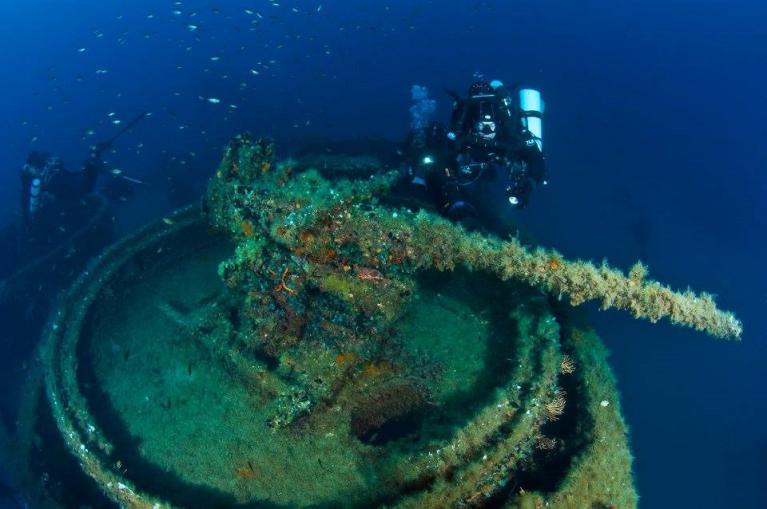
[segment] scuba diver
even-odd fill
[[[99,177],[107,172],[108,167],[103,158],[103,154],[112,147],[115,141],[141,120],[146,117],[148,113],[141,113],[110,139],[92,146],[88,157],[79,170],[73,171],[67,170],[58,156],[36,151],[29,154],[26,162],[21,171],[21,210],[24,226],[33,237],[41,234],[45,236],[50,233],[45,231],[58,216],[70,209],[88,195],[94,192]],[[125,182],[115,182],[113,178],[104,188],[105,195],[111,199],[118,199],[130,193],[129,184]],[[134,179],[129,180],[134,183],[139,182]]]
[[[411,130],[405,142],[406,150],[406,166],[410,179],[410,183],[414,190],[419,189],[426,193],[439,187],[440,174],[434,168],[440,168],[444,170],[450,166],[451,160],[451,148],[448,137],[448,132],[444,125],[436,121],[432,121],[423,127]]]
[[[48,153],[35,151],[30,153],[21,172],[22,193],[21,198],[21,211],[24,225],[29,229],[34,228],[43,221],[43,215],[55,215],[62,210],[66,209],[86,195],[90,194],[94,189],[98,176],[105,165],[101,158],[101,150],[97,148],[83,165],[79,171],[70,171],[66,169],[59,157]]]
[[[543,102],[538,91],[531,89],[510,90],[497,80],[489,82],[477,81],[471,85],[465,98],[451,92],[454,101],[449,130],[437,123],[424,121],[421,113],[432,112],[434,108],[423,106],[424,101],[432,101],[420,90],[412,95],[414,104],[411,108],[411,131],[406,142],[407,173],[412,189],[427,189],[432,199],[436,200],[442,213],[453,220],[469,223],[475,221],[491,226],[504,221],[511,211],[526,207],[534,184],[545,184],[545,161],[542,149],[542,124]]]

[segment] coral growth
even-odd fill
[[[551,421],[556,421],[564,413],[566,405],[565,393],[562,389],[557,389],[553,397],[549,401],[544,404],[544,412],[547,418]]]
[[[570,356],[564,355],[561,361],[560,366],[560,373],[565,375],[572,374],[575,370],[575,363]]]

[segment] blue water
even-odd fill
[[[0,44],[3,56],[0,120],[0,225],[18,220],[19,170],[30,150],[45,149],[59,154],[73,168],[86,157],[88,145],[107,138],[140,111],[152,115],[118,141],[109,162],[140,181],[134,198],[115,208],[121,233],[169,211],[162,162],[173,156],[186,160],[191,184],[200,190],[229,138],[243,130],[275,136],[280,148],[311,139],[374,136],[403,139],[407,129],[410,85],[417,82],[430,87],[443,117],[450,112],[445,88],[464,90],[474,73],[540,87],[546,100],[545,139],[551,185],[535,191],[529,208],[519,214],[520,224],[542,244],[556,248],[569,257],[604,258],[624,268],[642,256],[652,276],[675,287],[689,286],[716,294],[721,307],[735,310],[746,326],[742,344],[720,342],[691,331],[633,321],[624,314],[592,312],[594,322],[610,348],[629,425],[641,507],[767,507],[767,399],[764,395],[767,291],[764,264],[767,254],[766,227],[767,145],[764,141],[767,80],[767,3],[754,1],[463,1],[421,1],[357,2],[333,0],[240,1],[74,0],[5,0],[0,7]],[[22,366],[25,359],[10,357],[3,368]],[[4,340],[0,348],[19,351]]]

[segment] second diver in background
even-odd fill
[[[124,201],[132,192],[133,188],[132,184],[140,182],[124,176],[119,170],[110,170],[103,157],[104,153],[112,148],[115,141],[148,115],[143,112],[129,123],[111,138],[90,148],[89,156],[77,170],[67,170],[59,157],[46,152],[34,151],[30,153],[20,173],[21,181],[21,212],[24,235],[23,242],[30,247],[35,247],[38,251],[49,249],[86,220],[77,213],[84,198],[94,193],[100,176],[107,174],[113,177],[105,182],[100,191],[107,199],[114,201]]]

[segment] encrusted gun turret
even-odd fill
[[[609,267],[566,261],[557,253],[473,233],[425,211],[417,213],[383,204],[397,176],[381,171],[357,180],[327,180],[349,171],[318,171],[290,161],[276,162],[271,141],[239,136],[230,144],[208,190],[202,213],[193,208],[176,213],[128,238],[101,256],[65,295],[48,332],[42,357],[51,421],[43,413],[37,426],[53,421],[62,434],[42,434],[39,445],[24,439],[27,449],[65,446],[69,453],[43,467],[58,482],[71,472],[74,457],[86,479],[110,500],[127,507],[153,507],[635,507],[637,501],[624,422],[604,346],[592,331],[576,325],[560,295],[576,304],[593,299],[654,321],[663,317],[724,337],[739,337],[740,325],[732,315],[719,311],[707,295],[679,294],[648,280],[640,264],[627,275]],[[46,496],[63,504],[61,494],[32,482]]]

